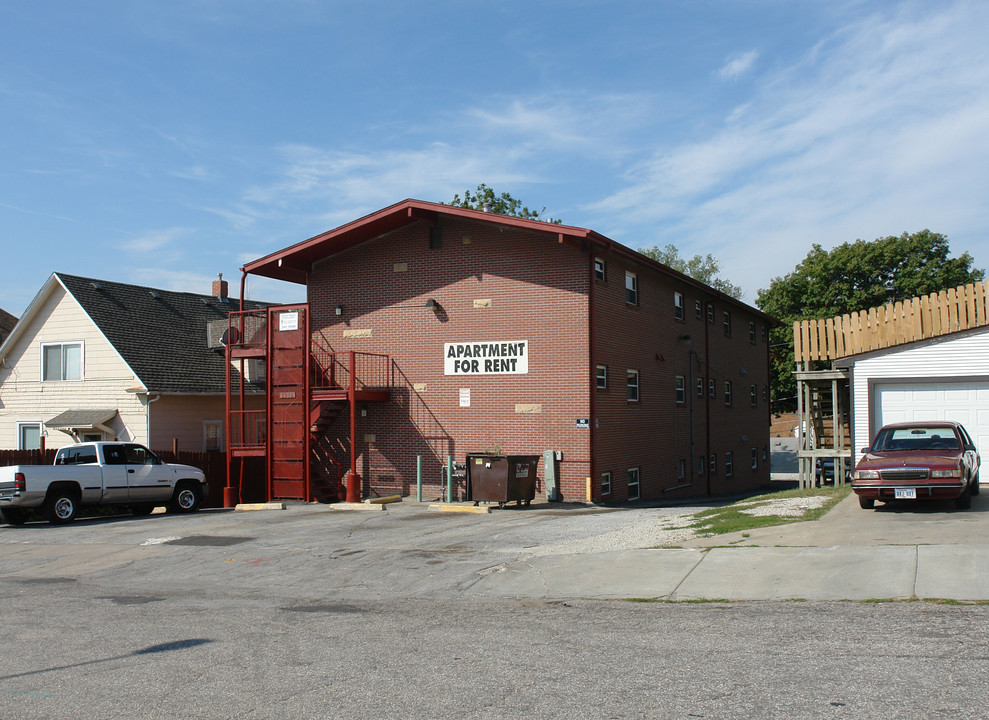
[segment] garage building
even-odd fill
[[[555,480],[554,500],[620,502],[736,493],[769,484],[768,315],[591,230],[408,199],[243,266],[243,273],[306,285],[306,304],[270,308],[263,317],[232,316],[229,350],[232,363],[265,361],[268,369],[267,416],[249,415],[239,408],[236,383],[229,389],[230,501],[237,494],[237,456],[264,455],[269,475],[269,497],[312,499],[347,494],[347,498],[415,492],[420,457],[427,497],[440,496],[448,457],[460,468],[470,454],[539,455],[539,478]],[[467,473],[455,472],[453,491],[461,499],[469,493]]]

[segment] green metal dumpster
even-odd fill
[[[501,508],[508,502],[516,501],[518,505],[529,505],[535,496],[539,455],[498,455],[482,453],[467,455],[467,472],[471,498],[476,506],[481,502],[497,502]]]

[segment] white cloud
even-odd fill
[[[745,74],[752,69],[759,55],[758,51],[754,50],[737,55],[732,58],[723,66],[717,72],[717,76],[723,80],[731,80]]]
[[[155,252],[175,246],[177,242],[191,233],[189,228],[176,227],[164,230],[158,230],[148,231],[141,235],[129,239],[120,243],[119,247],[124,250],[134,252],[142,253]]]

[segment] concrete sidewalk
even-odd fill
[[[678,601],[703,600],[854,600],[950,599],[960,601],[989,601],[989,547],[983,527],[989,519],[981,501],[967,515],[936,507],[915,506],[883,507],[873,512],[861,510],[852,495],[822,519],[728,535],[694,539],[679,549],[647,549],[563,556],[546,556],[494,568],[468,591],[478,595],[553,598],[645,598]]]

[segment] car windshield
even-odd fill
[[[960,450],[960,444],[952,427],[942,427],[912,426],[908,427],[885,428],[877,435],[873,448],[873,452],[906,451],[951,450]]]

